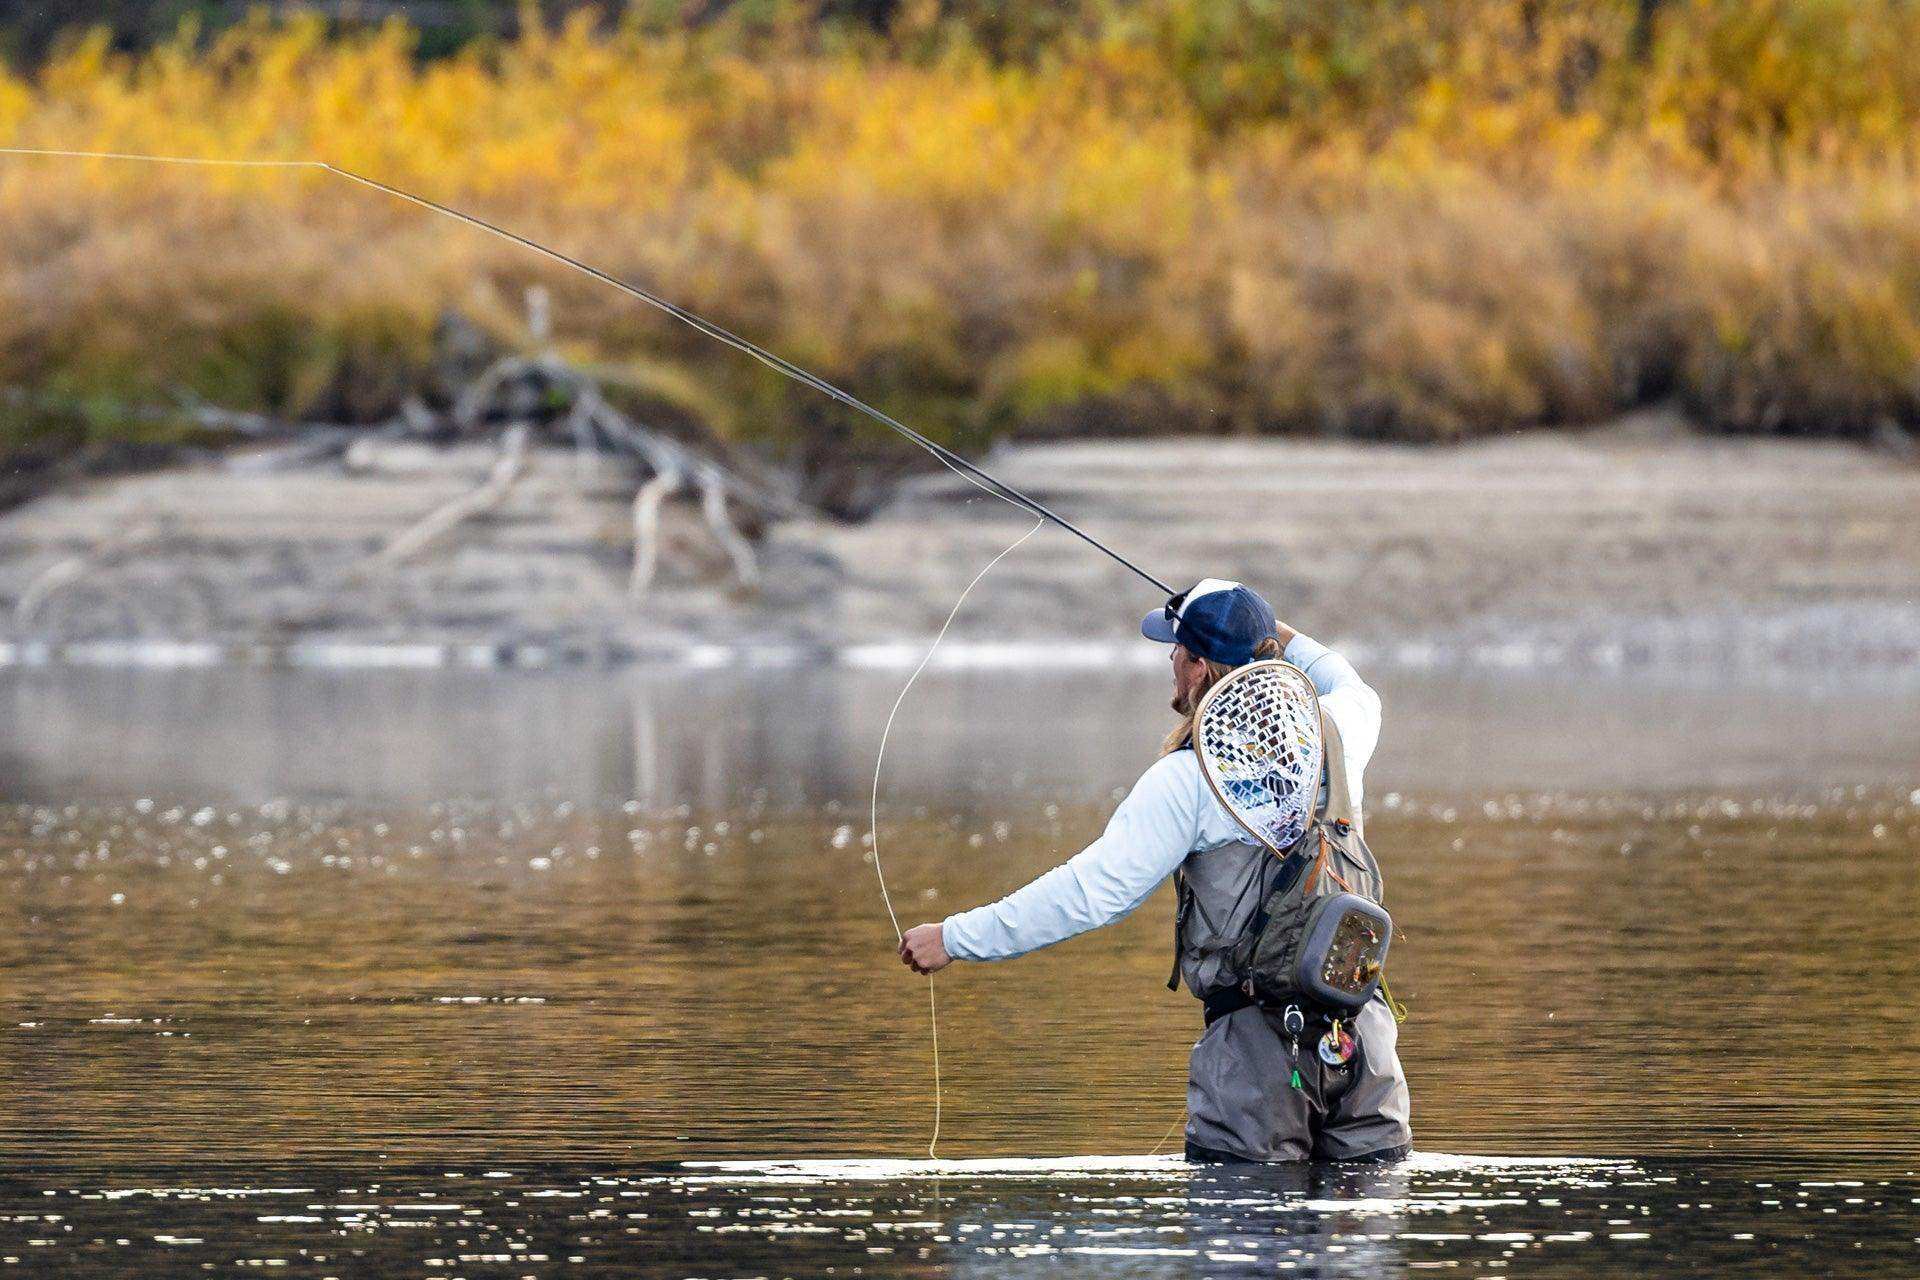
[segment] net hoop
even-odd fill
[[[1245,664],[1217,682],[1202,699],[1194,720],[1193,748],[1208,787],[1224,810],[1257,842],[1282,858],[1306,831],[1316,811],[1326,751],[1317,693],[1303,670],[1282,660],[1268,659]]]

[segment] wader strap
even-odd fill
[[[1360,807],[1354,803],[1341,738],[1333,720],[1322,710],[1320,715],[1323,743],[1323,778],[1325,799],[1316,816],[1329,823],[1345,820],[1365,839],[1363,816]]]

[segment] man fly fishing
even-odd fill
[[[1279,623],[1267,602],[1242,584],[1208,578],[1144,619],[1143,635],[1172,646],[1173,708],[1181,717],[1156,760],[1117,808],[1102,835],[1078,855],[996,902],[907,930],[899,945],[902,962],[927,975],[957,960],[1009,959],[1122,919],[1172,874],[1179,886],[1175,974],[1204,1004],[1206,1027],[1190,1059],[1185,1150],[1193,1161],[1261,1161],[1393,1159],[1410,1150],[1409,1094],[1397,1053],[1397,1020],[1379,980],[1392,925],[1381,908],[1379,871],[1362,838],[1362,776],[1381,729],[1380,700],[1344,657]]]
[[[1176,707],[1183,721],[1093,846],[1000,902],[904,932],[900,956],[920,973],[934,973],[956,958],[982,961],[1016,956],[1123,918],[1172,873],[1180,883],[1176,973],[1206,1005],[1207,1027],[1191,1058],[1187,1150],[1196,1159],[1269,1161],[1390,1156],[1410,1144],[1407,1091],[1395,1051],[1396,1027],[1379,983],[1392,923],[1378,907],[1379,872],[1361,837],[1361,774],[1379,733],[1379,701],[1342,657],[1278,624],[1265,600],[1237,583],[1208,579],[1143,621],[1146,636],[1172,646]],[[796,364],[641,286],[468,212],[319,159],[227,158],[7,146],[0,157],[322,172],[470,226],[614,288],[897,432],[977,488],[1067,532],[1160,591],[1168,585],[1075,524],[937,442]],[[1235,691],[1210,721],[1208,698]]]

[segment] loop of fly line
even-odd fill
[[[876,761],[870,809],[870,841],[883,900],[898,939],[902,934],[881,867],[877,826],[878,791],[887,738],[902,703],[946,634],[971,590],[993,567],[1050,521],[1171,597],[1174,589],[1058,514],[939,443],[801,367],[667,299],[530,238],[473,215],[387,183],[320,160],[193,157],[141,153],[0,146],[0,155],[204,167],[297,170],[327,173],[461,223],[545,257],[653,307],[701,333],[878,422],[914,443],[967,483],[1037,518],[1034,526],[990,561],[962,592],[929,649],[896,698],[882,734]],[[932,1159],[940,1132],[941,1098],[936,995],[929,975],[929,1008],[934,1078],[934,1122],[928,1153]]]
[[[1045,519],[1036,519],[1034,525],[982,567],[962,591],[928,649],[896,697],[885,723],[877,751],[870,800],[869,842],[874,866],[888,914],[897,938],[904,937],[884,876],[877,825],[877,812],[882,770],[887,744],[896,716],[914,684],[930,662],[972,590],[994,567],[1045,526]],[[929,1011],[934,1085],[934,1113],[932,1133],[928,1147],[929,1160],[934,1158],[941,1127],[942,1101],[937,1014],[937,998],[933,975],[928,974]]]
[[[1175,1118],[1152,1150],[1148,1153],[1150,1158],[1157,1156],[1172,1136],[1177,1126],[1186,1118],[1184,1105],[1182,1110]]]

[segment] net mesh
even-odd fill
[[[1203,707],[1195,733],[1195,749],[1219,797],[1242,825],[1279,851],[1285,851],[1302,837],[1312,816],[1322,770],[1323,747],[1315,695],[1308,678],[1297,668],[1278,662],[1264,662],[1241,668],[1217,684]]]

